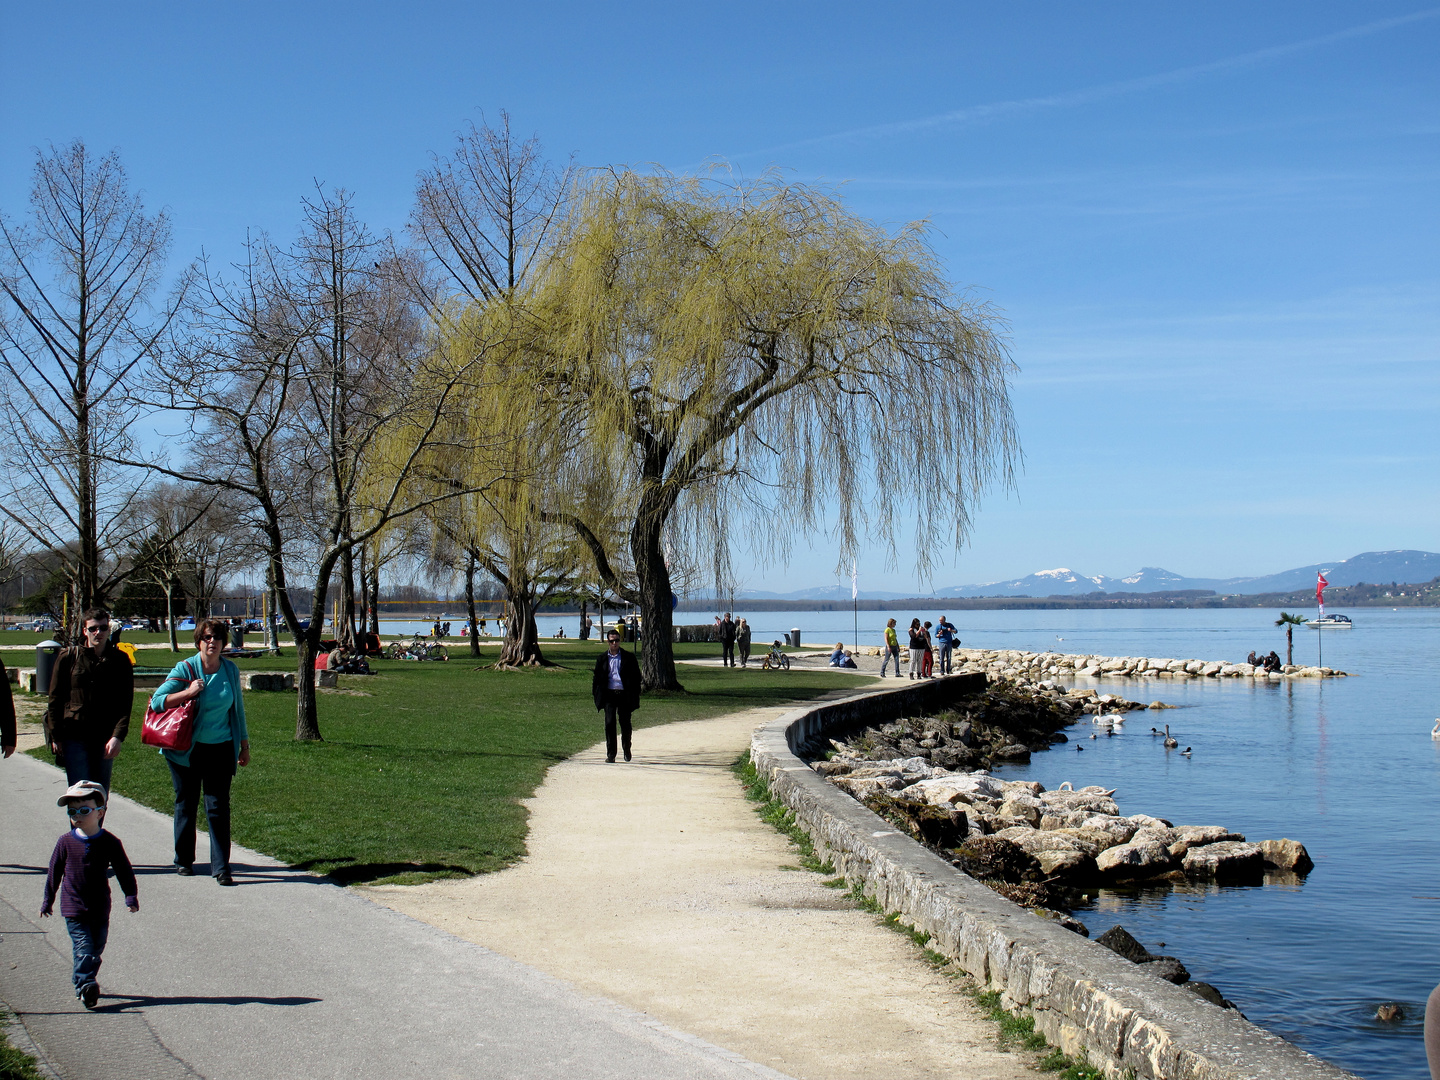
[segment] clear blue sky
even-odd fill
[[[135,185],[174,214],[176,266],[204,249],[228,259],[249,227],[289,236],[313,181],[348,187],[374,228],[402,227],[417,171],[479,110],[509,109],[517,126],[584,165],[655,162],[680,171],[721,156],[752,172],[778,164],[801,178],[845,183],[855,208],[888,224],[926,217],[956,282],[980,289],[1007,313],[1019,373],[1013,387],[1026,460],[1015,492],[985,500],[969,547],[943,558],[930,586],[990,580],[1061,565],[1114,575],[1152,564],[1197,577],[1259,573],[1386,548],[1440,549],[1440,355],[1440,8],[1373,0],[1363,3],[741,3],[725,5],[485,3],[6,4],[0,17],[0,209],[22,211],[34,146],[83,136],[94,149],[120,148]],[[834,555],[822,537],[787,569],[741,571],[749,586],[787,589],[829,581]],[[908,563],[889,572],[877,554],[861,559],[862,587],[916,588]]]

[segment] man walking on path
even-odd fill
[[[722,647],[722,666],[735,667],[734,647],[736,638],[736,626],[732,619],[731,615],[728,611],[719,625],[719,634]]]
[[[9,758],[14,752],[17,745],[17,726],[13,695],[3,663],[0,663],[0,757]]]
[[[83,643],[77,648],[64,650],[56,661],[49,689],[49,702],[44,722],[46,741],[58,759],[62,759],[69,785],[85,780],[97,781],[109,792],[113,764],[128,732],[134,697],[134,677],[131,659],[110,640],[111,625],[109,612],[98,607],[86,611],[82,620]]]
[[[604,711],[607,749],[607,763],[615,763],[617,751],[617,722],[624,756],[627,762],[631,760],[632,731],[631,716],[639,704],[641,676],[634,654],[621,649],[619,634],[612,628],[607,634],[608,650],[597,659],[592,680],[592,692],[596,708]]]
[[[889,664],[893,660],[895,671],[895,677],[900,677],[900,648],[895,628],[896,620],[891,617],[887,622],[884,633],[885,637],[885,653],[882,663],[880,677],[884,678]]]

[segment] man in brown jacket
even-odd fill
[[[128,732],[134,696],[133,668],[128,656],[110,641],[110,614],[102,608],[86,610],[82,623],[83,644],[61,652],[51,676],[45,724],[46,742],[65,768],[69,785],[85,780],[97,782],[109,790],[114,761]]]

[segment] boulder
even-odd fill
[[[1140,966],[1146,971],[1176,985],[1183,985],[1189,981],[1190,974],[1183,964],[1177,958],[1160,956],[1143,962]]]
[[[1121,926],[1117,924],[1095,940],[1102,945],[1133,963],[1144,963],[1156,958]]]
[[[1021,762],[1029,762],[1031,752],[1028,747],[1017,743],[1005,744],[992,752],[992,756],[995,760]]]
[[[971,836],[955,852],[954,865],[979,880],[995,880],[1016,883],[1023,881],[1037,881],[1045,877],[1037,860],[1014,843],[994,836]]]
[[[938,805],[952,805],[959,801],[968,801],[963,798],[981,795],[994,798],[1003,794],[999,783],[986,774],[955,774],[915,782],[904,788],[902,797]]]
[[[1048,878],[1060,878],[1068,880],[1090,880],[1097,872],[1096,860],[1083,852],[1074,849],[1062,850],[1033,852],[1042,873]]]
[[[1033,915],[1052,921],[1073,932],[1083,937],[1089,938],[1089,931],[1083,924],[1064,912],[1042,907],[1030,908]]]
[[[316,686],[323,688],[338,688],[339,684],[339,672],[327,670],[316,672]]]
[[[1093,857],[1097,857],[1103,851],[1115,846],[1119,843],[1113,835],[1102,830],[1082,828],[1057,829],[1054,834],[1071,842],[1076,848]]]
[[[1315,866],[1303,844],[1288,839],[1262,841],[1259,845],[1263,861],[1266,865],[1301,874],[1306,874]]]
[[[1106,878],[1113,881],[1143,881],[1163,876],[1177,869],[1175,861],[1166,847],[1154,842],[1120,844],[1102,851],[1096,858],[1097,869]]]
[[[822,776],[827,777],[843,775],[851,772],[854,767],[853,763],[845,760],[816,760],[811,767]]]
[[[864,801],[867,807],[923,844],[946,850],[959,846],[968,836],[968,821],[963,813],[924,803],[909,802],[883,794],[876,794]]]
[[[1211,662],[1203,665],[1200,671],[1201,675],[1207,677],[1216,677],[1222,670],[1226,666],[1218,662]]]
[[[1040,802],[1032,796],[1010,794],[1002,804],[999,812],[1000,816],[1019,818],[1025,821],[1032,826],[1038,826],[1042,816]]]
[[[895,775],[860,778],[850,775],[830,777],[831,783],[854,798],[862,802],[876,794],[897,791],[905,786],[905,780]]]
[[[1185,988],[1205,1000],[1219,1007],[1227,1009],[1237,1009],[1236,1005],[1228,999],[1224,998],[1220,991],[1211,984],[1204,982],[1185,982]]]
[[[1183,858],[1183,870],[1188,877],[1221,880],[1232,880],[1259,877],[1263,872],[1264,862],[1259,845],[1235,841],[1221,841],[1187,849]]]
[[[1245,837],[1241,834],[1235,834],[1220,826],[1182,826],[1175,826],[1175,831],[1179,834],[1178,838],[1193,847],[1226,841],[1244,841]]]
[[[1082,822],[1081,828],[1096,829],[1106,832],[1116,839],[1116,843],[1123,844],[1130,842],[1139,828],[1127,819],[1115,816],[1100,814],[1092,814]]]

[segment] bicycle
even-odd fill
[[[762,661],[762,670],[790,670],[790,657],[782,651],[780,644],[777,640]]]

